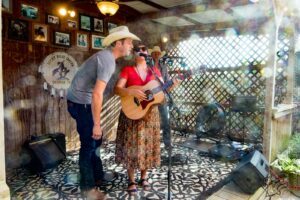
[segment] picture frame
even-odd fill
[[[91,43],[92,49],[104,49],[104,46],[102,44],[102,40],[105,38],[102,36],[96,35],[92,35],[92,41]]]
[[[56,31],[53,32],[53,36],[54,44],[57,45],[66,47],[70,47],[71,45],[71,34],[66,32]]]
[[[94,32],[98,32],[103,33],[104,31],[104,23],[103,19],[95,18],[93,18],[93,30]]]
[[[82,30],[87,31],[91,31],[92,29],[92,18],[90,16],[82,14],[79,14],[79,29]]]
[[[76,46],[82,48],[88,49],[89,43],[88,45],[89,41],[88,43],[89,40],[88,39],[88,35],[87,33],[77,32],[76,37]]]
[[[8,22],[8,30],[9,34],[8,35],[8,39],[19,40],[24,41],[28,41],[29,27],[28,21],[23,20],[19,19],[9,19]]]
[[[32,41],[37,42],[48,42],[48,26],[45,24],[33,23],[32,26]]]
[[[72,20],[67,20],[67,27],[70,29],[76,29],[77,27],[77,22]]]
[[[12,0],[2,0],[2,12],[12,13],[12,9],[13,11],[12,6]]]
[[[39,18],[39,8],[35,6],[23,3],[20,4],[20,9],[21,17],[25,19],[36,20]]]
[[[60,23],[60,18],[57,16],[50,14],[46,14],[46,20],[47,24],[59,25]]]
[[[117,27],[118,25],[114,23],[110,22],[109,21],[107,27],[108,25],[108,32],[112,29]]]

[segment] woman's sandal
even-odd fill
[[[147,179],[140,179],[138,183],[141,187],[142,186],[145,191],[151,190],[149,189],[151,188],[149,183],[148,183]]]
[[[137,188],[133,188],[135,189],[128,189],[127,191],[130,196],[133,195],[135,195],[137,192],[138,191]],[[128,184],[128,188],[133,185],[137,185],[137,183],[133,182],[131,182]]]

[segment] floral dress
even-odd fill
[[[123,164],[124,167],[128,168],[144,170],[145,169],[154,168],[160,166],[160,123],[159,114],[157,106],[152,106],[144,118],[137,120],[132,120],[126,117],[124,113],[121,110],[118,127],[116,141],[116,155],[115,159],[117,164]],[[134,66],[123,67],[119,78],[124,78],[127,80],[126,87],[137,85],[143,85],[147,84],[150,80],[155,80],[155,77],[149,69],[145,82],[141,79]],[[154,67],[154,70],[158,76],[162,76],[161,75],[158,69]]]

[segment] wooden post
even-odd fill
[[[276,158],[276,155],[286,148],[287,141],[291,135],[292,129],[292,115],[295,110],[296,106],[292,104],[293,100],[294,84],[294,66],[295,60],[294,49],[294,39],[295,35],[294,27],[284,27],[289,30],[293,30],[291,35],[289,35],[289,39],[291,39],[291,45],[288,54],[289,57],[287,69],[287,93],[284,100],[280,105],[274,105],[277,65],[278,38],[281,22],[284,16],[284,13],[281,9],[280,5],[275,5],[275,1],[273,1],[275,21],[275,36],[271,37],[275,40],[270,42],[274,44],[274,51],[270,53],[275,53],[271,57],[269,66],[274,66],[271,68],[272,72],[272,76],[267,79],[266,84],[265,114],[264,123],[263,145],[264,149],[264,153],[270,163]],[[271,50],[273,45],[270,45]]]
[[[263,138],[263,153],[268,161],[270,162],[271,157],[271,153],[272,129],[272,111],[274,104],[275,89],[276,67],[276,54],[278,43],[278,39],[279,25],[280,23],[278,19],[276,19],[276,12],[274,7],[274,17],[272,21],[274,22],[274,27],[272,31],[269,32],[275,34],[270,34],[270,46],[269,44],[270,52],[270,58],[268,62],[267,66],[269,69],[271,76],[270,76],[266,78],[266,86],[265,107],[264,125]],[[275,6],[274,4],[273,2],[273,6]]]
[[[7,200],[5,199],[10,199],[10,192],[8,187],[6,183],[6,179],[5,162],[5,153],[4,134],[4,113],[3,94],[3,86],[2,79],[3,81],[2,70],[2,64],[1,65],[0,70],[0,116],[0,199]],[[0,30],[0,64],[1,63],[2,63],[2,33]],[[1,18],[0,29],[1,30],[2,30],[2,17]],[[0,9],[0,15],[2,16],[2,12]]]

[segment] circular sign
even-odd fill
[[[47,56],[40,67],[40,71],[49,85],[56,89],[67,89],[70,85],[73,78],[78,68],[78,66],[76,60],[70,55],[64,52],[56,52]]]

